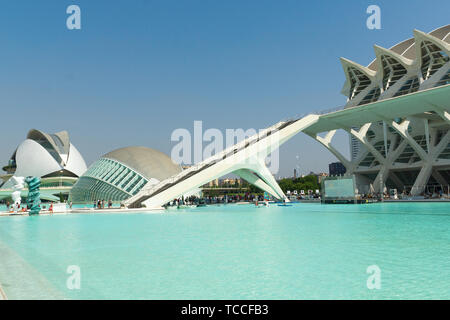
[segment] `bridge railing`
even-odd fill
[[[334,107],[332,108],[319,110],[305,113],[297,114],[294,116],[287,118],[283,119],[283,122],[297,120],[299,120],[309,115],[323,115],[340,111],[345,109],[345,106],[337,106],[339,107]]]

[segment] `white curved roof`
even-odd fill
[[[415,48],[416,38],[410,38],[400,42],[388,49],[394,52],[399,55],[411,60],[414,60],[416,57],[416,52]],[[450,24],[445,26],[440,27],[428,33],[428,35],[443,41],[450,43]],[[374,59],[368,66],[368,68],[373,70],[377,70],[378,59]]]
[[[26,139],[25,141],[21,143],[17,149],[16,154],[16,164],[17,168],[14,175],[20,177],[34,176],[41,177],[50,173],[62,170],[62,168],[44,147],[35,141],[30,139]]]
[[[84,173],[87,169],[86,163],[85,162],[81,154],[75,147],[73,144],[70,144],[69,149],[69,151],[67,163],[64,168],[69,171],[73,173],[79,177],[84,174]]]
[[[118,161],[135,170],[149,179],[153,178],[161,181],[177,173],[181,172],[181,168],[178,164],[174,163],[170,157],[163,153],[157,150],[140,146],[134,146],[130,147],[127,147],[115,150],[104,155],[102,158],[106,158]]]
[[[341,58],[341,62],[343,66],[346,78],[342,91],[343,94],[349,97],[347,106],[352,106],[361,103],[366,103],[366,97],[370,97],[372,90],[378,87],[381,79],[394,77],[398,75],[398,71],[392,69],[391,65],[397,64],[401,64],[406,70],[402,79],[396,87],[390,86],[395,89],[387,94],[383,93],[386,88],[380,88],[382,92],[380,99],[385,98],[395,93],[393,91],[399,92],[405,82],[411,80],[414,74],[419,74],[423,63],[424,69],[431,68],[424,61],[428,60],[421,56],[429,54],[430,51],[437,51],[436,47],[442,49],[442,54],[444,58],[449,55],[450,49],[450,25],[446,25],[427,33],[425,33],[414,29],[414,37],[400,42],[388,49],[374,45],[376,57],[366,68],[360,65],[347,59]],[[356,69],[360,72],[366,75],[371,83],[358,92],[363,92],[357,98],[352,92],[353,84],[355,80],[350,73],[351,68]],[[444,76],[443,72],[447,70],[445,66],[442,72],[436,73],[436,77],[425,83],[423,82],[436,72],[434,68],[430,74],[423,70],[424,75],[420,80],[420,89],[424,89],[439,81]],[[435,47],[426,48],[426,52],[422,51],[424,46],[430,46],[431,42]],[[386,57],[391,61],[389,66],[386,65]],[[432,61],[436,66],[437,62]],[[395,71],[397,74],[393,75]]]
[[[448,43],[450,43],[450,24],[445,26],[444,26],[434,30],[432,32],[428,33],[434,37],[435,37]]]
[[[11,158],[15,163],[16,168],[13,176],[22,177],[33,176],[40,177],[60,174],[65,175],[67,174],[79,177],[87,170],[86,164],[81,154],[70,142],[68,133],[64,131],[53,134],[48,134],[32,128],[27,135],[27,139],[20,144]]]

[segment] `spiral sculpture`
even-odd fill
[[[27,206],[29,210],[29,214],[32,215],[39,214],[40,210],[41,210],[40,205],[41,201],[40,200],[40,192],[39,190],[41,181],[40,178],[36,177],[28,177],[24,180],[28,185],[28,189],[29,191],[27,199]]]

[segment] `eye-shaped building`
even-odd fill
[[[127,147],[112,151],[106,154],[90,166],[88,170],[83,174],[71,190],[70,199],[75,203],[89,203],[99,200],[112,201],[116,202],[125,200],[136,194],[145,186],[149,186],[154,185],[182,171],[181,167],[173,162],[170,157],[159,151],[145,147]]]

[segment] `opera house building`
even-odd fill
[[[81,154],[70,141],[68,132],[64,131],[53,134],[49,134],[34,129],[29,131],[26,139],[19,145],[10,158],[8,164],[2,168],[7,173],[1,176],[0,185],[0,200],[10,198],[14,183],[11,176],[22,177],[32,176],[41,178],[41,199],[45,200],[56,201],[67,198],[72,187],[76,183],[78,179],[87,169],[86,164]],[[25,187],[21,195],[22,197],[26,197],[27,191]]]

